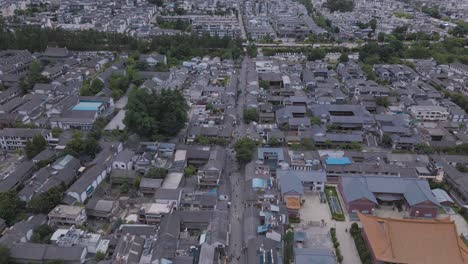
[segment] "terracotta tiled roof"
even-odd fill
[[[299,197],[287,196],[284,198],[286,202],[286,208],[288,209],[299,210],[301,206],[300,205],[300,199]]]
[[[454,222],[448,219],[436,220],[393,219],[387,218],[381,218],[357,213],[361,222],[371,248],[377,260],[385,262],[396,263],[429,264],[448,263],[455,264],[464,263],[468,263],[468,249],[458,235]]]

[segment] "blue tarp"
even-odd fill
[[[260,225],[262,226],[258,226],[257,229],[257,233],[263,233],[268,231],[268,225]]]

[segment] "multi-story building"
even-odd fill
[[[50,144],[56,144],[58,140],[53,137],[50,131],[43,129],[14,128],[5,128],[0,131],[0,147],[4,150],[12,150],[23,149],[28,141],[30,141],[37,135],[43,136],[46,141]]]
[[[65,226],[82,225],[87,219],[84,207],[77,206],[61,205],[57,205],[48,215],[49,221],[49,225],[54,226]]]
[[[209,34],[211,36],[225,37],[226,36],[233,38],[240,37],[241,31],[237,17],[207,16],[203,16],[201,17],[197,17],[193,19],[192,24],[192,30],[199,35]]]
[[[424,121],[444,121],[448,119],[449,113],[446,108],[441,106],[425,105],[415,105],[417,106],[412,106],[407,109],[409,110],[411,115],[415,118]]]
[[[201,187],[210,188],[219,186],[219,182],[223,171],[225,160],[224,156],[225,152],[222,148],[216,148],[211,150],[208,162],[204,166],[199,169],[197,179],[198,177],[198,185]]]

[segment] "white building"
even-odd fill
[[[49,221],[49,225],[54,226],[66,226],[81,225],[85,222],[87,218],[84,207],[77,206],[61,205],[57,205],[48,215]]]
[[[412,106],[407,109],[410,111],[411,116],[412,116],[417,119],[424,121],[444,121],[448,119],[449,113],[445,107],[428,105],[429,106],[421,105],[415,105],[417,106]]]
[[[5,128],[0,131],[0,147],[5,150],[12,150],[23,149],[28,141],[32,140],[34,136],[39,135],[43,136],[46,141],[50,144],[56,144],[58,140],[53,137],[50,131],[43,129],[14,128]]]

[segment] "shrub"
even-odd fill
[[[330,228],[330,233],[335,250],[336,257],[338,262],[341,263],[343,261],[343,257],[339,248],[340,244],[337,239],[336,234],[336,229],[334,228]]]
[[[359,255],[362,262],[362,263],[366,264],[368,263],[372,263],[371,256],[371,255],[366,245],[359,228],[357,224],[353,223],[350,228],[350,232],[353,238]]]

